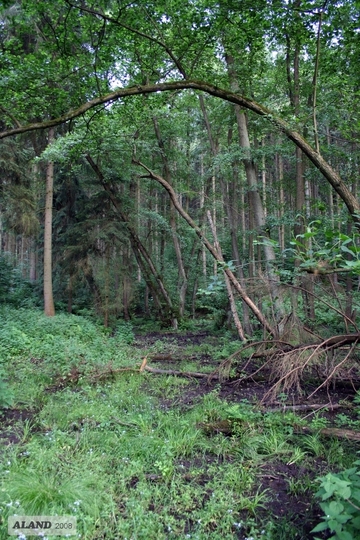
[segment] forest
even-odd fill
[[[78,538],[89,539],[317,539],[360,539],[360,462],[356,462],[360,428],[359,312],[360,308],[360,3],[354,0],[54,0],[0,0],[0,437],[1,441],[0,540],[27,534],[7,531],[11,515],[77,515]]]

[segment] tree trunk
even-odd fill
[[[184,210],[179,203],[175,192],[171,185],[164,179],[160,176],[156,174],[144,164],[134,158],[133,159],[133,163],[145,169],[148,173],[147,177],[154,179],[164,187],[168,193],[175,207],[179,213],[192,228],[211,254],[215,260],[222,264],[223,262],[212,245],[207,239],[201,229],[194,221]],[[225,266],[223,271],[226,273],[235,289],[244,300],[262,325],[274,338],[277,334],[277,331],[272,327],[258,308],[247,294],[240,284],[231,270]]]
[[[249,190],[249,195],[253,213],[254,225],[260,236],[264,238],[263,246],[271,295],[274,304],[276,321],[280,321],[284,316],[284,304],[278,276],[275,274],[273,266],[275,261],[275,252],[273,246],[268,240],[268,236],[265,232],[266,219],[264,209],[258,188],[257,178],[255,166],[250,156],[250,144],[245,113],[241,111],[239,107],[235,105],[235,110],[239,135],[240,145],[247,153],[249,156],[243,159]]]
[[[276,162],[277,168],[277,173],[279,185],[279,200],[280,204],[279,205],[278,214],[279,220],[281,224],[279,228],[279,244],[281,252],[283,252],[285,248],[285,226],[283,222],[284,213],[285,205],[284,180],[283,159],[281,155],[277,153],[277,158]]]
[[[47,165],[46,176],[46,188],[45,211],[44,242],[44,281],[43,285],[44,297],[44,311],[46,316],[55,316],[55,310],[53,298],[52,279],[52,217],[53,195],[54,167],[54,163],[50,160]],[[54,141],[54,129],[50,127],[48,141],[49,145]]]
[[[109,303],[110,297],[109,299],[110,291],[110,246],[108,243],[105,248],[105,252],[104,271],[105,274],[104,279],[104,307],[103,305],[104,326],[106,329],[109,325],[109,316],[110,308]]]
[[[70,275],[68,284],[67,288],[68,298],[67,311],[68,313],[72,313],[73,294],[73,279],[71,275]]]
[[[241,193],[242,197],[241,202],[241,211],[244,216],[244,209],[243,190],[240,187],[239,181],[240,182],[237,165],[233,162],[232,173],[232,179],[229,186],[229,192],[225,191],[225,186],[223,183],[223,196],[229,222],[231,239],[232,259],[235,261],[236,275],[240,283],[245,290],[246,287],[243,266],[240,256],[238,240],[239,232],[239,198],[238,194],[241,189]],[[250,319],[249,309],[246,303],[242,300],[242,314],[244,330],[248,336],[252,336],[252,329]],[[228,142],[230,147],[232,141],[232,130],[229,130],[228,135]],[[244,221],[242,231],[245,233],[245,223]],[[240,234],[243,239],[245,239],[246,234]],[[245,250],[245,246],[243,246],[243,253]]]
[[[131,247],[144,279],[148,287],[151,292],[160,317],[164,324],[171,324],[173,328],[177,328],[177,320],[170,296],[166,289],[162,279],[155,267],[150,255],[132,226],[131,226],[128,218],[122,211],[120,203],[115,193],[110,185],[106,182],[101,170],[93,160],[90,155],[86,155],[86,159],[100,180],[120,218],[126,227],[129,234],[129,239]]]
[[[239,250],[237,245],[236,228],[234,225],[234,219],[230,204],[229,198],[224,180],[220,179],[225,208],[227,213],[228,221],[230,226],[230,230],[233,256],[236,262],[237,271],[239,282],[245,291],[245,285],[243,273],[240,262]],[[202,95],[199,96],[200,105],[204,120],[208,136],[212,156],[215,158],[218,154],[218,146],[213,138],[211,126],[208,116],[204,100]],[[231,286],[228,277],[224,273],[230,303],[231,311],[236,329],[237,328],[240,339],[244,340],[245,338],[243,330],[241,325],[233,298]],[[243,300],[243,312],[246,323],[245,327],[250,336],[251,330],[248,307],[247,304]],[[208,218],[213,234],[215,243],[216,241],[216,222],[208,212]],[[216,209],[214,204],[213,209],[214,219],[216,216]],[[215,176],[213,176],[213,186],[215,183]],[[216,260],[215,262],[215,271],[217,271]],[[214,201],[215,199],[215,193],[214,194]],[[221,251],[219,254],[222,256]],[[213,193],[215,190],[213,187]]]
[[[268,239],[268,235],[265,233],[266,219],[264,208],[258,188],[258,183],[255,165],[251,157],[251,150],[246,118],[245,114],[238,105],[235,105],[235,112],[238,130],[240,145],[244,152],[245,156],[242,161],[244,165],[249,191],[250,203],[252,207],[255,227],[260,237],[264,238],[263,247],[271,296],[274,306],[274,313],[276,321],[280,323],[284,316],[284,305],[278,277],[274,271],[275,251]],[[239,89],[234,70],[234,60],[231,55],[226,54],[226,59],[231,85],[236,91]],[[280,334],[282,329],[279,327]]]
[[[179,280],[178,286],[179,292],[179,312],[180,318],[184,317],[186,296],[188,284],[187,274],[184,265],[179,237],[177,232],[176,217],[176,212],[172,202],[170,199],[170,223],[174,247],[178,266]],[[171,178],[170,169],[159,127],[158,122],[156,117],[153,117],[154,128],[160,150],[163,163],[164,177],[167,182],[171,183]]]
[[[233,292],[230,280],[226,273],[224,272],[225,283],[226,285],[230,307],[235,326],[237,330],[240,340],[246,341],[244,333],[238,314],[235,301]],[[218,254],[220,259],[224,262],[221,247],[218,241],[215,224],[213,222],[210,210],[208,210],[207,215],[211,230],[213,235],[214,241],[214,246]]]
[[[31,238],[30,241],[29,270],[29,278],[30,282],[35,282],[37,278],[36,267],[36,258],[37,260],[36,253],[36,243],[35,239]]]

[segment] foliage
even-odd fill
[[[246,538],[277,540],[291,536],[295,527],[269,512],[274,493],[261,486],[262,467],[280,464],[296,472],[299,464],[309,471],[308,475],[289,480],[289,494],[312,495],[312,454],[346,466],[349,458],[342,445],[329,445],[322,454],[317,433],[311,438],[297,435],[293,427],[302,421],[292,413],[264,413],[257,405],[245,400],[233,405],[220,398],[221,386],[198,388],[188,379],[128,371],[114,372],[118,369],[140,366],[142,358],[169,349],[185,370],[190,358],[194,370],[202,369],[194,361],[194,353],[212,355],[222,351],[227,341],[212,336],[202,345],[184,347],[171,335],[141,349],[127,344],[132,338],[130,324],[121,324],[113,334],[83,317],[62,314],[50,319],[35,310],[14,309],[8,306],[1,306],[1,356],[5,361],[9,388],[14,394],[14,411],[23,407],[32,416],[1,428],[1,436],[16,438],[19,442],[4,447],[0,468],[0,539],[5,540],[7,516],[14,513],[35,514],[70,513],[78,517],[78,532],[84,540],[96,540],[99,529],[111,538],[135,536],[140,539],[155,535],[161,539],[183,537],[229,539],[239,534]],[[230,436],[218,429],[225,420],[233,428]],[[114,369],[110,378],[96,377],[110,368]],[[285,403],[287,395],[278,398]]]
[[[308,224],[306,232],[297,236],[291,243],[294,247],[292,250],[285,250],[285,255],[290,252],[296,260],[300,260],[300,267],[305,270],[321,273],[325,273],[329,270],[350,270],[357,274],[360,272],[360,256],[359,241],[360,237],[359,233],[355,232],[350,236],[334,229],[326,228],[319,219]]]
[[[330,464],[344,461],[342,445],[325,444],[319,434],[298,437],[293,426],[300,420],[287,414],[267,414],[247,402],[231,406],[218,398],[219,389],[205,397],[195,395],[193,407],[180,401],[186,384],[133,372],[141,363],[141,352],[133,346],[134,333],[131,320],[135,313],[148,317],[153,330],[164,322],[182,329],[192,327],[185,317],[207,316],[221,332],[227,316],[228,300],[221,271],[230,268],[259,312],[256,318],[237,300],[247,336],[266,340],[261,314],[275,327],[291,308],[296,314],[299,328],[304,320],[315,334],[347,331],[360,301],[354,286],[360,269],[359,236],[347,223],[345,206],[357,206],[359,157],[359,4],[354,0],[270,2],[152,1],[134,0],[128,10],[115,0],[91,2],[6,0],[0,6],[0,132],[15,129],[63,116],[65,122],[55,130],[55,142],[49,147],[45,128],[0,143],[0,249],[10,250],[13,262],[0,257],[0,406],[9,406],[13,393],[15,406],[34,410],[34,425],[22,433],[24,448],[8,449],[10,467],[0,466],[4,481],[2,508],[52,511],[79,508],[82,538],[91,540],[101,534],[109,538],[174,538],[188,535],[225,539],[240,535],[280,539],[274,518],[260,528],[256,511],[264,511],[269,495],[257,484],[258,464],[279,461],[289,467],[316,455]],[[53,239],[53,287],[57,309],[83,315],[68,317],[64,313],[48,320],[32,307],[38,303],[27,280],[28,268],[13,269],[30,251],[37,256],[37,274],[41,277],[43,221],[46,162],[55,161]],[[197,91],[158,92],[107,101],[99,98],[120,87],[142,92],[144,86],[182,79],[203,81],[204,96]],[[228,357],[239,347],[228,332],[185,358],[180,367],[196,369],[200,354],[207,354],[206,372],[215,369],[211,362]],[[200,232],[211,238],[205,215],[210,209],[225,262],[215,266],[199,240]],[[248,96],[250,105],[261,113],[258,117],[207,93],[210,84]],[[192,230],[177,215],[156,175],[162,175],[175,191],[175,200],[188,212],[196,226]],[[291,145],[303,136],[315,140],[311,161],[319,168],[307,164]],[[204,432],[200,424],[224,421],[232,427],[232,436]],[[323,275],[339,270],[349,272],[337,287]],[[135,161],[139,160],[151,168],[156,174],[144,174]],[[182,322],[174,320],[183,300],[186,314]],[[85,103],[76,119],[65,114]],[[164,344],[159,339],[148,351],[162,351]],[[292,343],[302,334],[296,327],[296,337],[278,336]],[[310,426],[319,429],[323,420],[320,414]],[[47,477],[42,487],[36,480],[36,475]],[[173,353],[178,348],[175,340],[167,346]],[[97,498],[96,481],[105,496]],[[293,534],[283,523],[283,536]],[[93,322],[101,317],[106,329]],[[292,485],[300,493],[304,485]]]
[[[187,312],[196,311],[195,294],[200,286],[199,306],[221,322],[226,298],[220,279],[207,278],[213,271],[211,261],[197,244],[195,232],[174,215],[165,190],[135,166],[133,156],[167,178],[181,203],[206,235],[210,234],[203,216],[211,209],[226,262],[217,266],[237,270],[239,279],[259,279],[273,267],[283,281],[294,283],[294,259],[301,261],[300,270],[324,271],[323,263],[358,274],[357,236],[350,233],[342,216],[345,210],[335,200],[319,171],[307,166],[300,181],[296,173],[299,161],[284,134],[286,122],[299,133],[318,137],[320,148],[313,151],[325,157],[356,190],[358,162],[358,80],[356,62],[359,47],[357,25],[359,10],[354,0],[327,2],[322,8],[313,0],[302,9],[292,9],[292,3],[259,1],[256,6],[201,0],[183,5],[177,1],[133,2],[131,10],[123,10],[117,1],[97,2],[90,8],[83,3],[58,0],[46,4],[30,0],[18,3],[2,2],[0,13],[2,131],[57,117],[84,104],[95,106],[56,130],[54,144],[48,145],[46,130],[2,143],[0,155],[1,178],[0,187],[1,234],[21,236],[21,241],[35,240],[43,210],[45,163],[55,161],[53,259],[56,306],[78,313],[86,308],[97,313],[110,327],[122,312],[127,320],[135,309],[169,322],[161,304],[171,303],[175,310],[185,299]],[[249,148],[240,141],[233,105],[208,95],[200,97],[196,92],[153,93],[100,104],[95,100],[115,89],[165,83],[175,79],[196,79],[242,93],[272,109],[271,114],[260,106],[261,117],[248,116]],[[258,170],[259,185],[249,185],[246,168],[253,163]],[[280,245],[288,260],[268,256]],[[252,198],[256,192],[264,209],[262,217]],[[269,301],[265,301],[265,316],[273,317]],[[306,230],[289,243],[294,230]],[[42,231],[37,243],[41,261]],[[316,78],[313,70],[319,59],[321,65]],[[280,133],[272,123],[279,117]],[[332,227],[320,225],[320,216]],[[306,206],[302,201],[306,184]],[[253,332],[249,321],[245,332]],[[333,222],[337,212],[340,223]]]
[[[4,380],[6,376],[4,372],[0,368],[0,411],[5,408],[6,408],[10,407],[13,403],[14,399],[14,395],[13,392],[7,382]]]
[[[132,325],[130,322],[122,321],[117,324],[115,332],[115,336],[117,341],[122,342],[126,344],[130,344],[133,343],[134,339],[134,335]]]
[[[336,474],[329,473],[325,476],[318,479],[320,483],[320,489],[316,492],[316,497],[321,500],[320,505],[324,513],[323,521],[313,529],[313,533],[324,531],[329,529],[332,534],[331,538],[334,540],[352,540],[359,536],[360,526],[360,461],[355,461],[353,467]]]
[[[114,368],[127,365],[128,344],[134,339],[130,324],[124,324],[121,330],[112,338],[105,330],[89,320],[83,317],[60,314],[53,318],[47,318],[40,311],[20,309],[15,309],[4,305],[0,310],[1,327],[0,334],[0,354],[4,362],[4,366],[8,374],[12,373],[13,382],[12,387],[17,400],[30,406],[35,406],[38,401],[42,401],[44,387],[53,381],[61,385],[66,381],[77,380],[110,365]],[[23,380],[27,378],[32,371],[31,365],[41,365],[36,378],[32,378],[28,385],[23,385]]]
[[[8,258],[4,255],[0,255],[0,304],[7,303],[19,307],[29,307],[36,304],[36,298],[33,285],[30,282],[23,278],[22,273],[20,268],[15,268]]]

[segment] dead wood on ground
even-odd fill
[[[266,409],[266,412],[287,412],[307,411],[309,410],[318,411],[326,408],[331,411],[341,408],[348,408],[351,406],[350,403],[345,405],[335,404],[329,403],[327,404],[312,404],[288,405],[280,406],[268,409]]]
[[[155,368],[153,368],[149,366],[145,366],[144,370],[152,373],[169,375],[186,377],[195,378],[217,379],[220,378],[216,375],[211,374],[207,373],[196,372],[192,372],[172,370],[167,370]]]
[[[150,367],[146,364],[148,360],[146,356],[139,367],[116,368],[110,363],[104,367],[101,371],[94,371],[89,377],[91,382],[102,381],[113,378],[117,374],[125,372],[139,372],[141,373],[145,371],[156,374],[179,376],[190,378],[200,378],[209,380],[214,379],[219,379],[218,375],[206,373],[188,371],[168,370]]]
[[[324,436],[338,438],[344,438],[349,440],[360,441],[360,432],[356,432],[348,429],[334,428],[321,428],[318,432]],[[295,432],[299,430],[304,433],[314,433],[314,429],[306,426],[302,426],[299,428],[298,426],[295,430]]]
[[[231,368],[234,360],[238,357],[243,356],[246,351],[252,349],[251,354],[246,360],[243,366],[237,366],[237,371],[244,374],[232,384],[239,384],[246,380],[251,380],[267,367],[268,373],[268,379],[272,386],[263,398],[263,402],[267,400],[273,401],[279,392],[286,392],[294,390],[301,393],[301,384],[305,373],[312,369],[323,382],[318,386],[311,396],[324,386],[328,388],[331,382],[335,381],[340,372],[352,360],[353,364],[345,375],[349,376],[352,369],[358,366],[358,360],[354,354],[356,348],[360,341],[360,332],[355,333],[338,335],[313,343],[295,345],[290,342],[291,334],[288,340],[265,340],[246,345],[234,353],[224,361],[220,365],[211,376],[218,375],[220,380],[225,380],[229,379]],[[248,375],[247,371],[251,362],[262,358],[266,361]]]
[[[337,428],[325,428],[317,429],[307,426],[302,426],[295,423],[294,426],[294,433],[299,434],[311,434],[318,433],[326,437],[343,438],[356,441],[360,441],[360,432],[347,429]],[[220,419],[209,422],[201,422],[197,424],[198,428],[203,430],[210,435],[221,433],[225,435],[232,435],[236,432],[235,427],[244,421],[236,420]],[[277,412],[276,410],[268,409],[262,412]],[[340,403],[332,406],[334,408],[341,408]],[[321,407],[323,406],[315,405],[315,407]]]

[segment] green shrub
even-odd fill
[[[8,384],[5,382],[3,373],[2,373],[0,369],[0,410],[6,408],[10,407],[12,405],[14,397],[13,393]]]
[[[134,335],[132,326],[130,322],[125,321],[121,321],[117,324],[115,334],[116,340],[122,342],[122,343],[131,344],[134,342]]]
[[[316,526],[312,531],[313,533],[325,531],[329,529],[331,533],[334,533],[329,540],[353,540],[360,537],[360,459],[354,463],[354,467],[346,470],[337,474],[329,473],[325,476],[318,479],[320,482],[320,488],[315,496],[321,500],[320,505],[324,513],[323,521]]]

